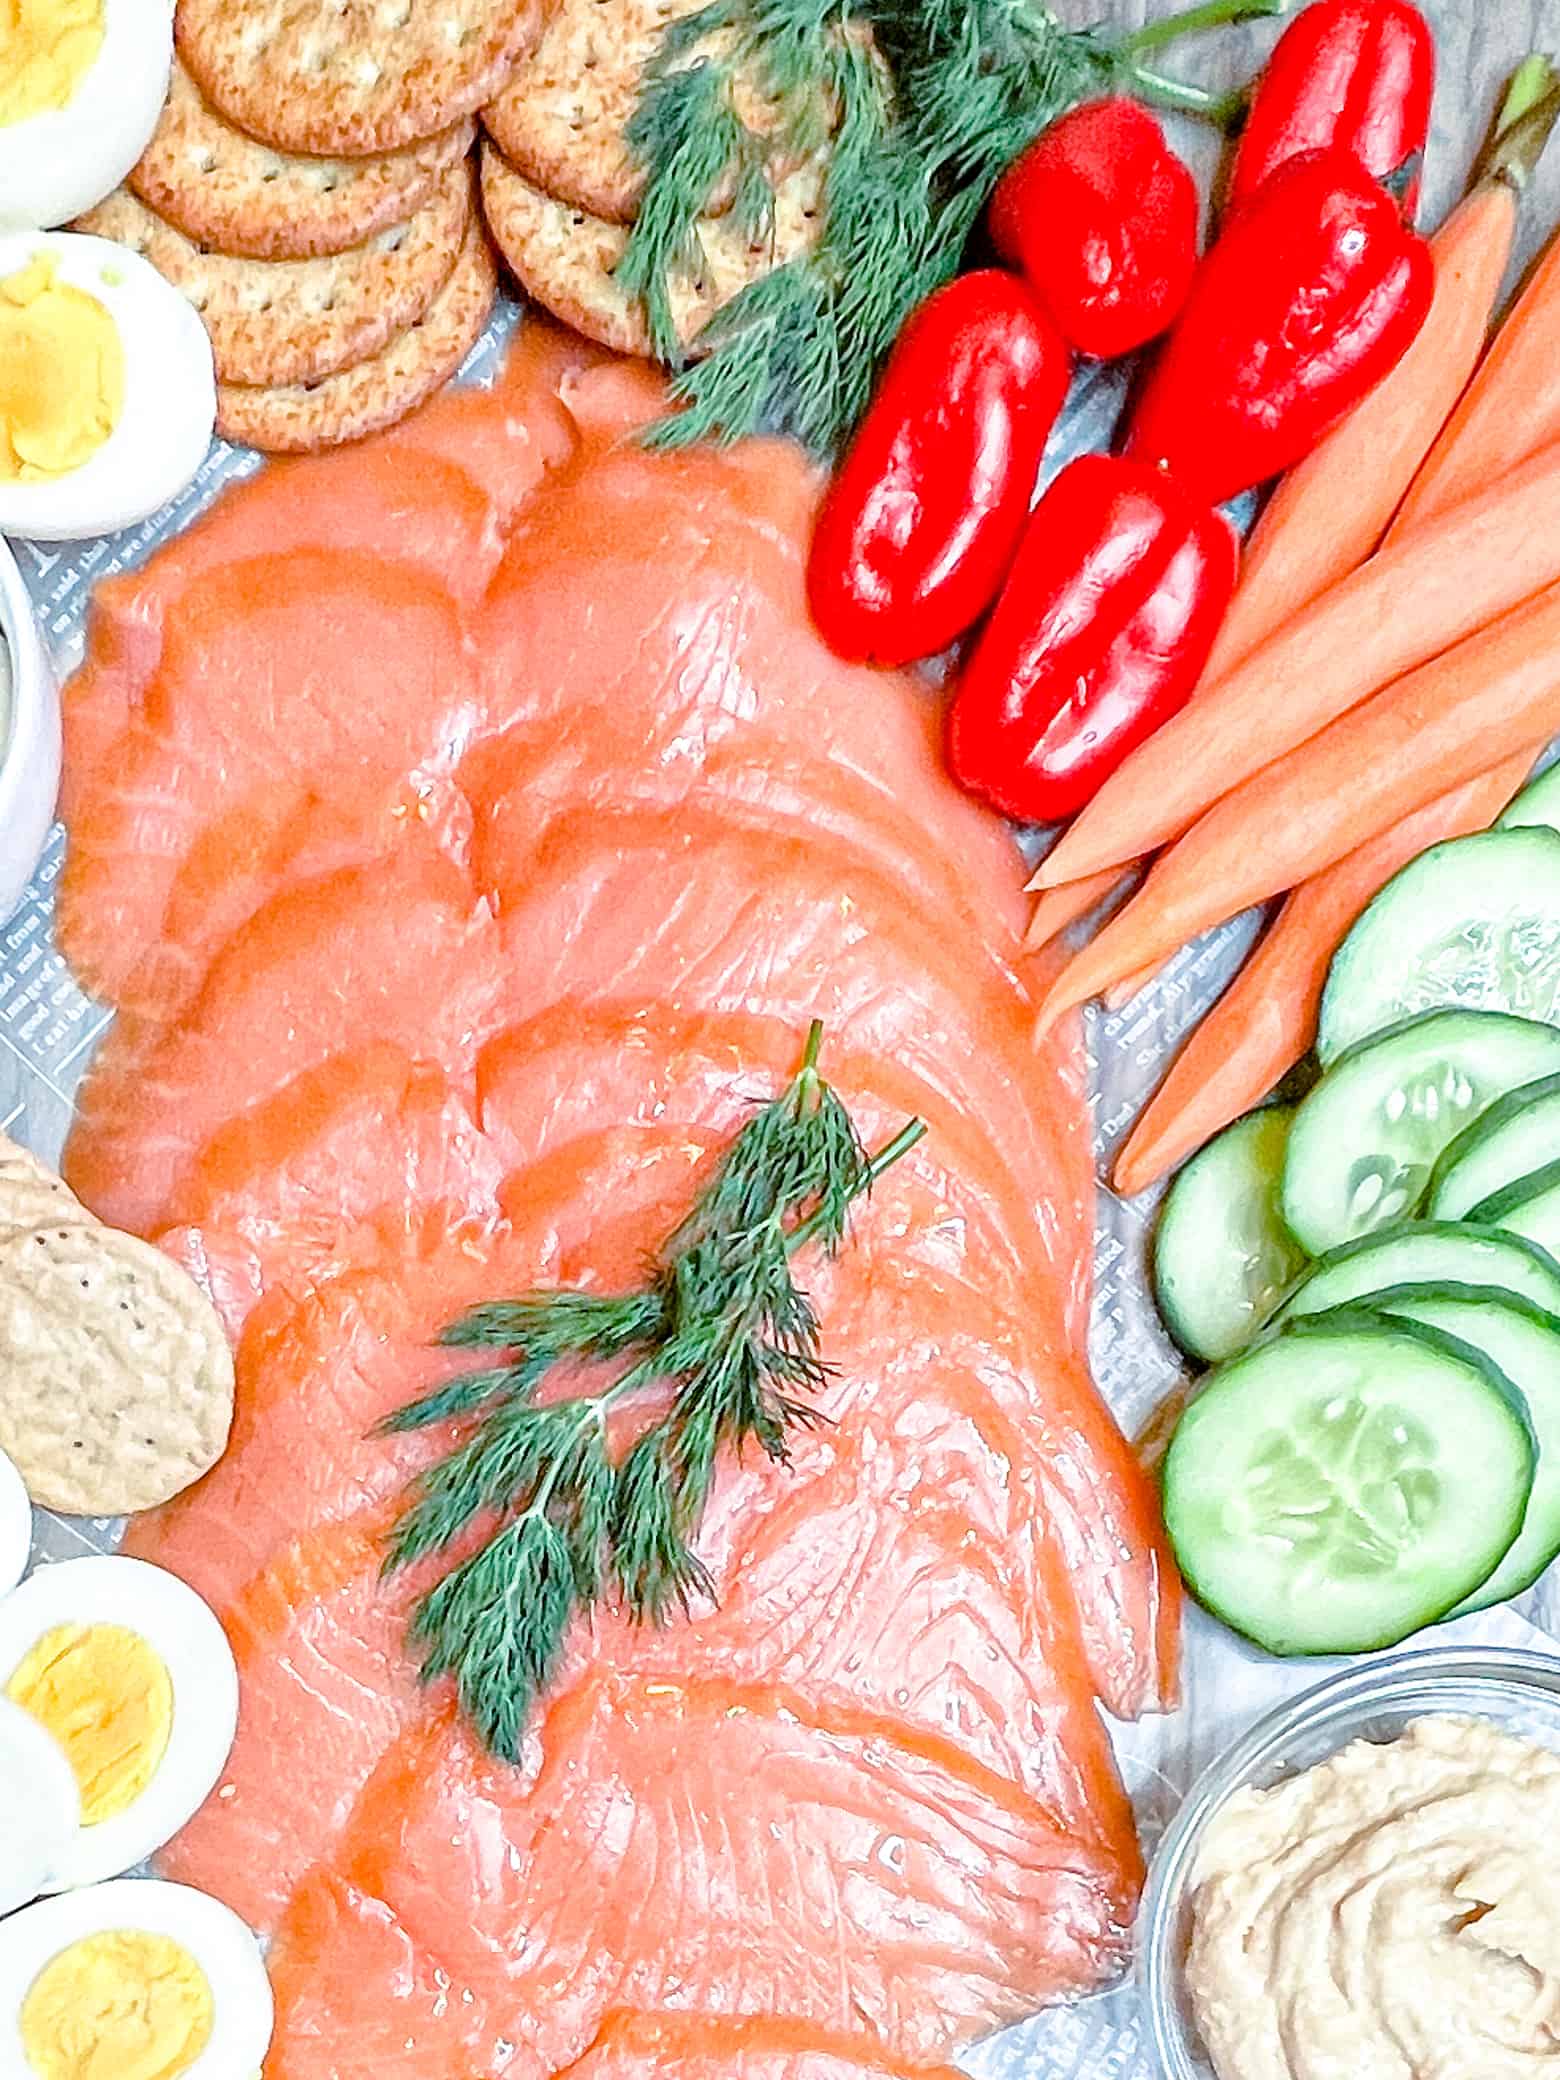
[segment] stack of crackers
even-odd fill
[[[599,343],[638,356],[653,352],[644,310],[613,279],[639,208],[642,178],[626,139],[647,66],[665,30],[707,0],[177,0],[175,69],[160,127],[126,184],[78,225],[137,250],[188,296],[207,323],[218,373],[218,430],[227,438],[273,452],[307,452],[357,438],[401,419],[454,372],[486,324],[497,282],[482,220],[524,290],[563,321]],[[697,272],[672,288],[673,314],[685,346],[740,289],[807,247],[815,235],[822,171],[815,162],[773,167],[774,220],[756,237],[740,226],[727,198],[702,224]],[[478,111],[484,132],[478,167],[471,158]]]
[[[649,356],[652,347],[643,310],[613,280],[639,208],[642,177],[627,142],[627,128],[639,102],[644,70],[668,26],[703,9],[708,0],[552,0],[538,38],[516,65],[503,91],[482,112],[481,190],[491,235],[522,286],[534,299],[583,335],[621,352]],[[695,276],[672,287],[673,315],[684,346],[744,286],[805,249],[814,236],[822,178],[816,165],[776,167],[774,223],[757,239],[746,235],[727,206],[704,220],[699,240],[703,261]]]
[[[218,430],[228,438],[273,451],[308,451],[355,438],[399,420],[453,372],[484,328],[497,282],[474,199],[473,113],[497,92],[540,33],[540,0],[178,0],[176,68],[159,130],[126,184],[78,226],[136,249],[191,298],[211,333],[219,386]]]

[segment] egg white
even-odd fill
[[[53,1892],[95,1884],[132,1868],[161,1847],[191,1819],[215,1786],[231,1750],[237,1724],[238,1676],[231,1648],[216,1616],[192,1589],[162,1568],[120,1556],[97,1556],[41,1567],[0,1606],[0,1692],[37,1641],[58,1625],[119,1625],[140,1634],[168,1668],[173,1692],[173,1723],[163,1760],[143,1793],[124,1812],[92,1826],[79,1826],[44,1889]]]
[[[0,533],[42,540],[77,539],[117,531],[154,512],[190,482],[207,454],[217,411],[211,346],[196,310],[145,259],[109,241],[74,233],[26,232],[0,236],[0,281],[20,272],[41,252],[56,257],[58,279],[98,299],[116,326],[123,346],[125,371],[123,408],[110,438],[78,469],[46,482],[0,482]]]
[[[32,1514],[29,1496],[18,1470],[4,1451],[0,1449],[0,1596],[8,1595],[21,1579],[27,1568],[32,1536]]]
[[[104,35],[99,52],[66,105],[0,128],[0,228],[61,226],[101,201],[116,188],[140,158],[157,125],[167,93],[171,68],[173,9],[168,0],[105,0]]]
[[[79,1792],[68,1758],[50,1734],[23,1709],[0,1696],[0,1916],[8,1913],[44,1892],[81,1828]]]
[[[273,2031],[273,2000],[268,1976],[255,1937],[243,1922],[217,1901],[194,1889],[158,1881],[128,1879],[31,1906],[0,1925],[0,2072],[17,2076],[28,2071],[20,2026],[20,2013],[31,1986],[48,1964],[66,1948],[94,1934],[128,1930],[168,1937],[199,1963],[210,1985],[215,2012],[212,2034],[206,2048],[187,2070],[184,2080],[240,2080],[259,2071]]]

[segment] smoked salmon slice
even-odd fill
[[[108,1001],[156,1017],[180,1006],[225,938],[289,879],[339,866],[344,842],[362,859],[377,856],[410,821],[438,830],[461,807],[448,782],[477,713],[473,661],[457,608],[442,585],[359,550],[275,554],[213,570],[194,583],[167,635],[141,710],[115,750],[110,785],[76,807],[58,911],[62,946],[88,987]],[[169,938],[174,905],[184,934]],[[315,827],[322,858],[309,852]]]
[[[240,1713],[234,1748],[213,1797],[158,1858],[162,1874],[219,1896],[263,1935],[271,1932],[301,1879],[346,1825],[366,1781],[391,1743],[431,1709],[405,1654],[405,1621],[418,1584],[412,1576],[388,1591],[378,1577],[386,1517],[380,1513],[302,1535],[220,1613],[240,1670]]]
[[[507,976],[500,936],[485,906],[473,900],[468,876],[419,837],[414,827],[381,861],[297,886],[262,909],[221,951],[180,1023],[169,1029],[122,1019],[110,1032],[88,1074],[65,1160],[74,1190],[106,1220],[145,1233],[168,1224],[180,1185],[202,1146],[235,1118],[275,1099],[286,1087],[340,1055],[377,1041],[455,1073],[469,1071],[482,1040],[500,1019]]]
[[[156,1239],[206,1287],[236,1344],[250,1312],[270,1289],[298,1287],[328,1272],[345,1248],[352,1262],[362,1254],[356,1232],[367,1227],[413,1235],[432,1207],[454,1208],[453,1220],[481,1228],[497,1222],[505,1160],[476,1123],[472,1102],[434,1065],[416,1062],[398,1046],[374,1042],[359,1051],[333,1056],[219,1128],[196,1154],[169,1201],[169,1222]]]
[[[592,2047],[557,2080],[643,2080],[647,2072],[663,2076],[663,2080],[960,2080],[952,2068],[905,2067],[868,2041],[819,2032],[783,2018],[756,2017],[734,2020],[697,2016],[628,2013],[609,2016]]]
[[[557,395],[560,380],[586,363],[588,350],[537,319],[524,326],[493,391],[445,391],[382,438],[321,457],[277,462],[228,490],[217,504],[141,569],[101,580],[94,588],[87,662],[68,686],[63,718],[67,751],[61,810],[72,820],[93,810],[98,794],[115,783],[111,757],[135,716],[161,654],[165,627],[202,574],[277,550],[357,550],[393,565],[409,565],[464,603],[475,602],[487,587],[511,527],[546,475],[569,461],[579,444],[574,422]]]
[[[479,2074],[499,2042],[527,2047],[525,2072],[554,2073],[584,2054],[613,2009],[677,2009],[731,2016],[789,2014],[841,2034],[867,2030],[905,2063],[927,2063],[1062,1993],[1082,1991],[1119,1972],[1128,1940],[1100,1854],[1062,1832],[1010,1782],[871,1716],[820,1712],[784,1690],[724,1682],[644,1681],[603,1672],[566,1692],[541,1718],[534,1782],[476,1750],[457,1726],[432,1760],[416,1746],[399,1781],[382,1771],[332,1861],[347,1883],[387,1908],[418,1950],[437,1956],[476,2017],[467,2056]],[[337,1959],[346,2004],[355,2005],[349,1964]]]

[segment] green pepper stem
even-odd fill
[[[1148,68],[1134,65],[1127,69],[1124,80],[1142,99],[1164,109],[1194,116],[1222,129],[1229,129],[1242,117],[1248,105],[1249,93],[1245,88],[1218,93],[1170,78]]]
[[[1202,0],[1200,4],[1148,23],[1119,40],[1117,48],[1125,56],[1132,57],[1161,48],[1182,37],[1206,29],[1280,15],[1287,10],[1290,0]]]
[[[1498,120],[1494,139],[1479,171],[1479,180],[1504,182],[1520,194],[1530,181],[1560,115],[1560,76],[1547,58],[1538,56],[1527,61],[1514,78]]]
[[[1547,54],[1536,51],[1528,56],[1513,75],[1495,125],[1495,135],[1498,140],[1512,129],[1553,87],[1556,77],[1553,65]]]

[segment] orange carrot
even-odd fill
[[[1203,812],[1387,685],[1443,653],[1560,579],[1560,442],[1555,442],[1500,482],[1412,531],[1295,617],[1223,680],[1170,720],[1109,779],[1038,870],[1041,886],[1053,886],[1124,863],[1188,829]]]
[[[1195,1029],[1116,1160],[1112,1187],[1123,1196],[1136,1196],[1264,1097],[1313,1045],[1322,992],[1335,950],[1366,905],[1400,869],[1433,844],[1486,827],[1521,787],[1531,762],[1526,754],[1468,782],[1394,825],[1295,889],[1226,993]]]
[[[1036,901],[1024,942],[1028,951],[1038,950],[1086,914],[1116,888],[1121,877],[1112,869],[1101,874],[1043,892]]]
[[[1488,177],[1461,202],[1430,241],[1436,264],[1436,296],[1421,334],[1397,368],[1315,451],[1280,482],[1246,544],[1239,587],[1203,677],[1211,687],[1285,622],[1373,554],[1396,510],[1479,361],[1513,247],[1518,218],[1517,186],[1508,178]]]
[[[1138,896],[1064,970],[1042,1007],[1040,1027],[1251,905],[1297,885],[1428,802],[1524,752],[1535,752],[1560,726],[1560,586],[1553,586],[1341,716],[1320,734],[1263,768],[1208,811],[1162,859]]]
[[[1387,538],[1392,541],[1490,483],[1539,446],[1560,438],[1560,242],[1558,238],[1545,253],[1409,492]]]

